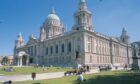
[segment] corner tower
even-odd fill
[[[124,43],[128,44],[130,40],[130,38],[125,28],[123,28],[122,33],[120,37],[121,41]]]
[[[73,30],[79,30],[83,29],[91,31],[93,31],[92,20],[92,15],[90,11],[88,9],[86,4],[86,0],[80,0],[79,4],[79,8],[74,15],[75,25],[74,23]]]
[[[15,42],[15,48],[18,48],[24,46],[24,40],[21,33],[20,31]]]

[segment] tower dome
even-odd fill
[[[60,19],[55,13],[55,9],[53,8],[51,12],[47,17],[47,21],[50,21],[55,20],[60,21]]]
[[[87,1],[85,0],[80,0],[80,2],[85,3]]]

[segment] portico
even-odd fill
[[[28,66],[29,62],[29,56],[26,52],[22,51],[18,53],[16,59],[16,65],[19,66]]]

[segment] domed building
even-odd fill
[[[102,34],[95,31],[92,22],[92,14],[88,9],[86,2],[86,0],[80,0],[78,9],[74,14],[74,23],[71,31],[67,32],[65,32],[65,28],[61,20],[56,13],[54,7],[52,10],[41,27],[40,30],[40,36],[39,38],[35,38],[33,34],[29,37],[29,41],[26,43],[24,43],[24,40],[21,33],[18,35],[15,46],[14,51],[14,64],[16,65],[23,66],[35,64],[43,65],[47,66],[51,65],[56,66],[70,66],[75,67],[79,64],[81,64],[98,67],[98,66],[102,66],[123,67],[123,66],[131,64],[132,54],[132,50],[131,46],[129,42],[129,37],[127,32],[124,28],[121,36],[116,38],[108,36]]]

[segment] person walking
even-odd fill
[[[87,64],[87,70],[89,73],[89,66]]]

